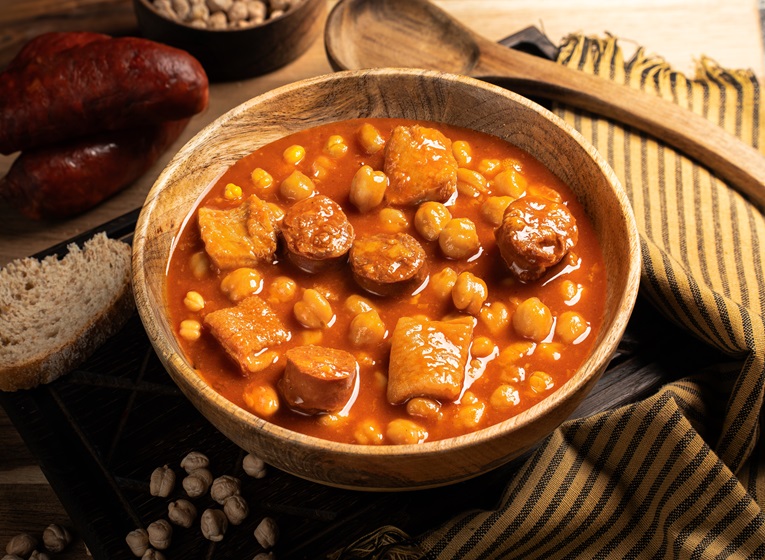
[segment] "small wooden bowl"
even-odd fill
[[[150,339],[168,372],[194,405],[228,438],[274,466],[304,478],[333,486],[371,490],[396,490],[435,487],[467,479],[497,467],[536,445],[572,413],[603,372],[623,333],[634,304],[639,283],[640,263],[637,229],[626,195],[608,164],[575,130],[541,107],[504,89],[467,77],[420,70],[378,69],[321,76],[282,87],[240,105],[209,125],[184,146],[158,178],[148,196],[137,225],[134,244],[133,277],[137,306]],[[230,403],[201,380],[186,360],[177,343],[166,312],[165,271],[177,232],[207,186],[236,161],[263,145],[298,130],[329,122],[362,117],[400,117],[444,122],[497,135],[531,153],[572,188],[592,220],[603,249],[608,278],[606,316],[592,353],[573,378],[542,402],[511,419],[467,435],[418,445],[370,446],[337,443],[299,434],[272,424]]]
[[[303,54],[319,35],[323,27],[327,12],[327,0],[303,0],[282,15],[255,26],[238,29],[215,30],[198,28],[160,15],[152,6],[151,0],[133,0],[134,7],[140,30],[145,38],[187,51],[200,61],[211,81],[227,81],[244,79],[263,74],[280,68]]]

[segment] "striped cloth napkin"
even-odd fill
[[[569,421],[552,434],[515,472],[495,510],[468,512],[425,534],[411,537],[393,527],[384,527],[340,552],[336,558],[501,558],[505,559],[610,558],[765,558],[765,517],[761,509],[765,499],[765,459],[759,431],[765,380],[765,221],[762,214],[733,190],[693,162],[647,135],[560,105],[553,110],[583,134],[609,162],[629,193],[641,235],[642,267],[641,292],[667,317],[710,345],[740,360],[741,369],[710,369],[666,386],[645,401],[587,418]],[[627,61],[615,38],[570,37],[561,44],[559,63],[656,94],[705,116],[752,146],[765,149],[759,84],[751,72],[723,70],[706,57],[698,62],[697,77],[690,79],[672,70],[662,59],[649,56],[641,49]]]

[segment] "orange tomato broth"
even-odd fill
[[[390,337],[400,316],[425,315],[433,319],[459,315],[450,298],[437,298],[429,285],[417,295],[382,298],[365,292],[355,284],[348,265],[313,275],[300,271],[285,258],[280,247],[275,263],[258,266],[264,279],[261,297],[267,298],[269,281],[280,275],[297,281],[298,293],[292,302],[270,304],[292,335],[291,340],[277,347],[280,353],[311,340],[323,346],[348,350],[359,362],[358,392],[346,415],[307,415],[291,411],[282,400],[277,412],[266,419],[296,432],[340,442],[357,443],[367,440],[370,424],[384,434],[387,423],[396,418],[411,418],[427,431],[427,442],[468,433],[505,420],[538,403],[562,386],[588,357],[602,323],[605,304],[606,275],[601,251],[592,226],[572,191],[531,155],[496,137],[468,129],[421,121],[370,118],[332,123],[294,133],[258,149],[229,168],[206,193],[199,206],[233,208],[253,193],[285,209],[289,206],[279,195],[278,184],[296,169],[313,178],[317,193],[329,196],[342,206],[358,237],[380,231],[379,212],[386,203],[362,215],[349,201],[349,186],[356,171],[366,163],[376,170],[383,169],[383,151],[367,156],[358,141],[358,130],[364,122],[373,124],[387,140],[394,126],[420,124],[436,128],[451,139],[469,142],[473,159],[467,167],[479,170],[484,160],[513,160],[528,182],[527,192],[557,191],[576,219],[579,231],[578,243],[565,258],[534,283],[524,284],[512,280],[495,244],[493,227],[480,216],[480,205],[486,197],[472,198],[460,195],[450,209],[453,217],[468,217],[476,224],[482,247],[481,257],[467,261],[450,260],[441,255],[437,241],[426,241],[414,230],[415,207],[401,208],[409,220],[408,233],[420,241],[427,252],[430,276],[448,266],[458,273],[468,270],[486,281],[489,295],[485,305],[502,301],[511,311],[528,297],[538,297],[557,317],[565,311],[578,311],[589,324],[589,334],[575,344],[562,344],[554,334],[543,343],[529,343],[515,333],[511,322],[494,334],[480,317],[475,322],[474,338],[488,336],[495,344],[494,352],[486,358],[469,358],[466,382],[459,402],[442,403],[440,420],[408,416],[405,405],[390,405],[386,398],[386,382]],[[201,321],[205,313],[234,305],[219,289],[220,280],[228,271],[209,270],[203,279],[196,278],[190,268],[191,255],[204,250],[195,216],[191,216],[181,232],[169,264],[166,285],[171,323],[177,327],[185,318]],[[177,338],[190,363],[213,389],[243,409],[249,409],[242,394],[256,385],[268,384],[276,388],[284,366],[283,356],[270,368],[255,374],[245,373],[205,329],[195,342]],[[342,305],[350,294],[358,294],[373,302],[388,331],[385,342],[374,348],[354,348],[348,340],[348,327],[353,315]],[[292,308],[305,288],[315,288],[329,297],[337,320],[320,332],[309,331],[294,318]],[[517,404],[504,408],[493,407],[490,402],[493,391],[504,383],[517,390]],[[335,159],[323,152],[330,135],[341,135],[348,146],[347,154]],[[255,190],[250,173],[259,166],[275,178],[269,190]],[[205,297],[205,309],[192,313],[183,305],[185,294],[192,289]],[[282,155],[287,147],[297,144],[304,147],[307,155],[297,165],[285,163]],[[532,388],[529,375],[536,370],[550,374],[553,385],[540,392]],[[230,182],[243,188],[242,200],[230,202],[222,194]],[[515,361],[499,354],[509,345],[522,350]],[[317,159],[332,166],[323,177],[317,177]],[[572,299],[562,286],[567,279],[578,288]],[[371,438],[377,443],[392,443],[381,436]],[[485,174],[491,191],[491,179],[497,171]]]

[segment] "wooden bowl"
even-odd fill
[[[133,4],[141,33],[145,38],[185,50],[199,60],[211,81],[227,81],[244,79],[263,74],[280,68],[303,54],[319,35],[323,27],[327,11],[327,0],[303,0],[282,15],[255,26],[238,29],[215,30],[198,28],[160,15],[152,6],[151,0],[134,0]]]
[[[371,490],[395,490],[425,488],[458,482],[495,468],[536,445],[570,415],[595,384],[619,342],[633,307],[639,283],[640,261],[636,226],[626,195],[608,164],[579,134],[554,115],[526,99],[498,87],[468,77],[421,70],[377,69],[329,74],[282,87],[238,106],[201,131],[180,150],[156,181],[147,198],[137,224],[134,243],[133,277],[137,306],[150,340],[171,376],[195,406],[228,438],[273,466],[301,477],[333,486]],[[230,166],[262,145],[299,130],[329,122],[362,117],[398,117],[445,122],[499,136],[531,153],[571,187],[590,216],[602,245],[608,277],[606,317],[591,354],[577,374],[545,400],[509,420],[467,435],[416,445],[367,446],[337,443],[299,434],[272,424],[229,402],[203,382],[182,355],[166,313],[165,272],[177,233],[205,189]]]

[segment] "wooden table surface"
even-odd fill
[[[618,36],[627,54],[637,45],[643,45],[647,52],[660,54],[679,70],[692,74],[694,60],[705,54],[727,67],[752,69],[760,79],[765,75],[758,0],[623,0],[618,3],[606,0],[583,0],[574,4],[565,0],[438,0],[437,4],[485,36],[497,40],[531,25],[537,26],[556,44],[569,33],[580,32],[598,35],[609,33]],[[0,203],[0,267],[15,258],[32,254],[139,207],[155,178],[174,152],[205,125],[245,100],[286,83],[331,71],[320,39],[307,53],[291,64],[268,75],[244,81],[212,85],[209,109],[194,118],[182,136],[157,164],[132,186],[85,215],[62,222],[30,222]],[[0,69],[4,66],[24,42],[41,32],[52,30],[91,30],[117,34],[138,34],[130,0],[3,0],[0,16]],[[21,531],[39,534],[48,523],[68,524],[68,517],[35,461],[6,415],[0,409],[0,556],[11,537]],[[83,541],[77,541],[74,546],[56,558],[83,558],[85,553]],[[0,157],[0,175],[6,172],[15,156]]]

